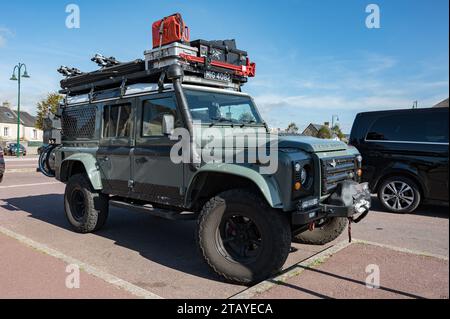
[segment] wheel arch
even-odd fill
[[[60,168],[60,180],[63,182],[67,182],[70,177],[75,174],[80,173],[85,173],[89,180],[94,190],[100,190],[103,188],[101,180],[101,175],[97,163],[96,159],[93,155],[84,153],[77,153],[73,154],[62,161]]]
[[[235,188],[250,188],[260,193],[270,207],[275,208],[283,208],[278,186],[274,178],[262,175],[254,169],[234,164],[207,164],[200,169],[190,180],[185,197],[185,207],[191,208],[195,208],[213,196],[221,192]]]

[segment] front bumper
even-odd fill
[[[337,217],[343,217],[348,218],[357,216],[353,221],[358,222],[364,218],[369,212],[371,205],[371,197],[367,182],[366,183],[359,184],[355,182],[350,185],[352,187],[343,187],[337,192],[332,194],[325,200],[314,207],[303,209],[300,201],[297,206],[297,210],[292,213],[292,224],[298,226],[303,225],[307,225],[315,221],[326,218]]]

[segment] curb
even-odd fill
[[[449,261],[449,257],[444,255],[434,254],[422,251],[413,250],[405,248],[398,247],[380,243],[363,240],[355,239],[353,239],[353,243],[359,244],[363,244],[375,246],[388,249],[399,252],[411,254],[420,256],[431,257],[438,259],[444,260],[445,261]]]

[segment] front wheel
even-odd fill
[[[328,243],[334,240],[340,236],[348,224],[348,218],[334,217],[332,218],[326,218],[318,221],[315,225],[314,230],[308,230],[299,234],[294,236],[293,240],[298,243],[314,245],[323,245]]]
[[[246,190],[234,190],[224,192],[214,197],[205,204],[199,216],[197,232],[197,238],[200,250],[206,262],[214,272],[229,281],[240,284],[252,284],[264,280],[279,271],[286,260],[290,250],[291,238],[291,232],[287,218],[267,205],[264,199]]]
[[[86,176],[83,174],[77,174],[70,177],[65,190],[64,201],[65,213],[69,222],[75,231],[82,233],[89,233],[100,229],[105,224],[108,214],[108,200],[106,195],[95,192]]]

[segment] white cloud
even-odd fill
[[[14,36],[13,32],[7,28],[3,27],[0,27],[0,48],[1,48],[5,46],[7,42],[7,38]]]

